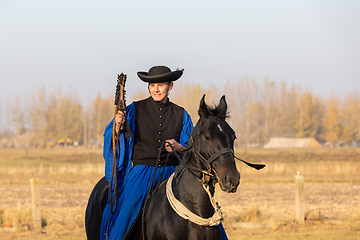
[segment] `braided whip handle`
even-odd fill
[[[119,75],[118,73],[118,78],[116,87],[114,103],[115,107],[114,115],[113,128],[112,140],[113,154],[113,164],[111,180],[110,189],[110,203],[111,213],[114,214],[116,210],[117,204],[117,169],[116,165],[117,153],[118,138],[119,138],[118,134],[116,132],[116,126],[115,117],[118,111],[122,111],[124,112],[126,108],[125,89],[126,78],[127,76],[122,73]],[[114,181],[114,194],[112,197],[112,184]]]
[[[117,83],[115,95],[114,105],[116,106],[116,110],[124,111],[126,108],[126,102],[125,95],[126,91],[125,90],[125,86],[127,75],[125,75],[122,73],[119,75],[118,73],[118,78]],[[116,111],[115,115],[117,113]]]

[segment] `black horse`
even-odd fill
[[[145,204],[143,218],[139,218],[132,231],[137,237],[129,236],[136,240],[141,235],[146,239],[221,239],[219,223],[221,218],[220,210],[214,202],[215,183],[219,183],[221,189],[226,192],[236,192],[240,179],[240,175],[236,168],[233,150],[234,142],[236,138],[235,133],[226,121],[228,110],[225,95],[221,98],[219,104],[213,108],[205,104],[205,94],[201,100],[198,112],[200,117],[192,133],[187,145],[185,154],[175,172],[166,183],[162,184],[152,195]],[[104,177],[98,183],[91,193],[86,211],[85,220],[86,232],[89,239],[99,239],[102,213],[108,196],[108,183]]]

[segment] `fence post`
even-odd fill
[[[304,182],[304,178],[298,171],[297,174],[295,177],[295,204],[296,222],[299,223],[304,223]]]
[[[32,204],[32,210],[33,220],[34,230],[36,231],[40,231],[42,226],[41,219],[40,201],[39,190],[39,181],[37,178],[33,179],[34,178],[30,179],[31,188]]]

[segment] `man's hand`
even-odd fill
[[[183,156],[184,152],[182,151],[185,147],[176,141],[177,140],[171,139],[167,139],[165,145],[165,149],[169,152],[173,152],[172,148],[170,147],[170,143],[171,145],[176,152],[181,156]]]
[[[119,130],[123,130],[124,126],[125,118],[125,112],[119,110],[116,115],[114,120],[116,125],[115,129],[116,131],[117,136],[119,134]]]

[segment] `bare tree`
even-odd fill
[[[339,104],[339,99],[334,95],[336,94],[332,93],[327,102],[327,110],[325,120],[325,126],[324,124],[325,130],[325,138],[326,140],[331,142],[333,147],[335,147],[339,140],[341,127],[340,117]]]
[[[342,125],[342,129],[341,138],[347,143],[356,146],[358,141],[360,140],[360,95],[358,91],[345,94],[342,104],[341,103],[340,117]]]
[[[104,129],[114,116],[113,117],[114,111],[114,100],[112,96],[106,98],[102,98],[100,94],[97,94],[96,99],[92,101],[87,112],[88,116],[88,120],[87,124],[89,143],[92,146],[100,146],[102,143]]]
[[[43,145],[45,144],[47,139],[46,136],[46,131],[45,133],[47,123],[46,116],[45,114],[47,106],[46,102],[47,98],[44,86],[36,92],[31,94],[30,106],[27,109],[29,110],[28,115],[29,113],[29,120],[31,124],[29,128],[29,129],[32,133],[32,135],[31,142],[36,145]]]

